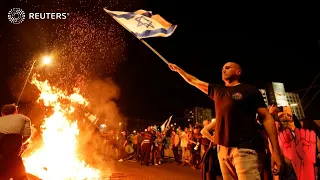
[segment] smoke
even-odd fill
[[[101,105],[113,100],[118,100],[120,97],[120,88],[109,78],[108,78],[104,80],[93,80],[88,86],[88,88],[86,94],[89,95],[89,100],[94,104]]]
[[[94,125],[89,123],[85,123],[85,126],[80,130],[79,143],[79,149],[82,149],[82,154],[85,161],[100,170],[104,171],[111,168],[114,164],[114,160],[118,159],[117,148],[119,146],[118,141],[114,141],[111,139],[116,139],[117,135],[116,132],[119,132],[125,123],[126,119],[119,109],[116,102],[120,97],[120,89],[114,81],[110,78],[89,80],[82,76],[77,83],[81,86],[80,91],[89,102],[89,111],[94,114],[99,118],[99,122],[97,124],[107,124],[107,133],[103,134],[99,131],[98,127]],[[108,163],[107,169],[106,168],[106,159]],[[118,125],[121,123],[121,126]]]
[[[116,102],[120,97],[120,88],[110,79],[106,79],[104,80],[95,80],[90,83],[87,90],[86,95],[88,95],[88,98],[91,105],[91,108],[92,112],[96,114],[100,119],[100,123],[105,123],[109,127],[113,129],[120,125],[118,124],[124,122],[125,118],[120,112],[117,106]]]

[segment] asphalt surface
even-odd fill
[[[125,162],[117,162],[115,163],[113,168],[112,169],[113,174],[111,178],[111,180],[196,180],[201,179],[201,174],[200,170],[196,170],[192,169],[188,166],[186,166],[178,165],[167,162],[157,166],[141,166],[140,163],[128,161],[123,161]]]
[[[201,173],[199,169],[195,170],[190,168],[192,167],[173,164],[170,162],[164,162],[163,164],[156,166],[142,166],[137,162],[128,160],[130,161],[117,162],[119,161],[111,162],[106,162],[102,165],[109,173],[102,174],[102,177],[98,180],[197,180],[201,180]],[[29,174],[29,180],[41,180],[36,177]]]

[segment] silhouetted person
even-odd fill
[[[9,104],[2,107],[1,111],[2,117],[0,117],[0,178],[6,180],[12,178],[15,180],[22,180],[26,179],[26,173],[24,165],[21,156],[21,150],[26,147],[27,143],[23,144],[28,140],[31,135],[31,123],[29,118],[23,115],[18,113],[17,107],[13,104]]]

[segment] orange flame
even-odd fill
[[[44,122],[41,127],[42,131],[42,138],[43,142],[42,146],[32,151],[29,156],[23,158],[26,169],[27,172],[45,180],[84,179],[100,179],[101,175],[101,172],[88,166],[85,162],[80,159],[76,151],[78,134],[80,133],[76,121],[70,121],[67,117],[74,112],[75,109],[74,104],[78,104],[86,106],[89,104],[87,100],[79,94],[79,89],[74,89],[74,93],[70,95],[63,91],[55,87],[52,87],[47,80],[43,82],[37,80],[36,76],[33,76],[32,84],[36,85],[41,92],[38,102],[42,101],[45,106],[52,108],[53,112],[51,116],[44,119]]]

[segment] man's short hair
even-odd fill
[[[16,111],[17,110],[17,106],[14,104],[8,104],[4,105],[1,109],[1,112],[2,114],[7,115],[14,114]]]

